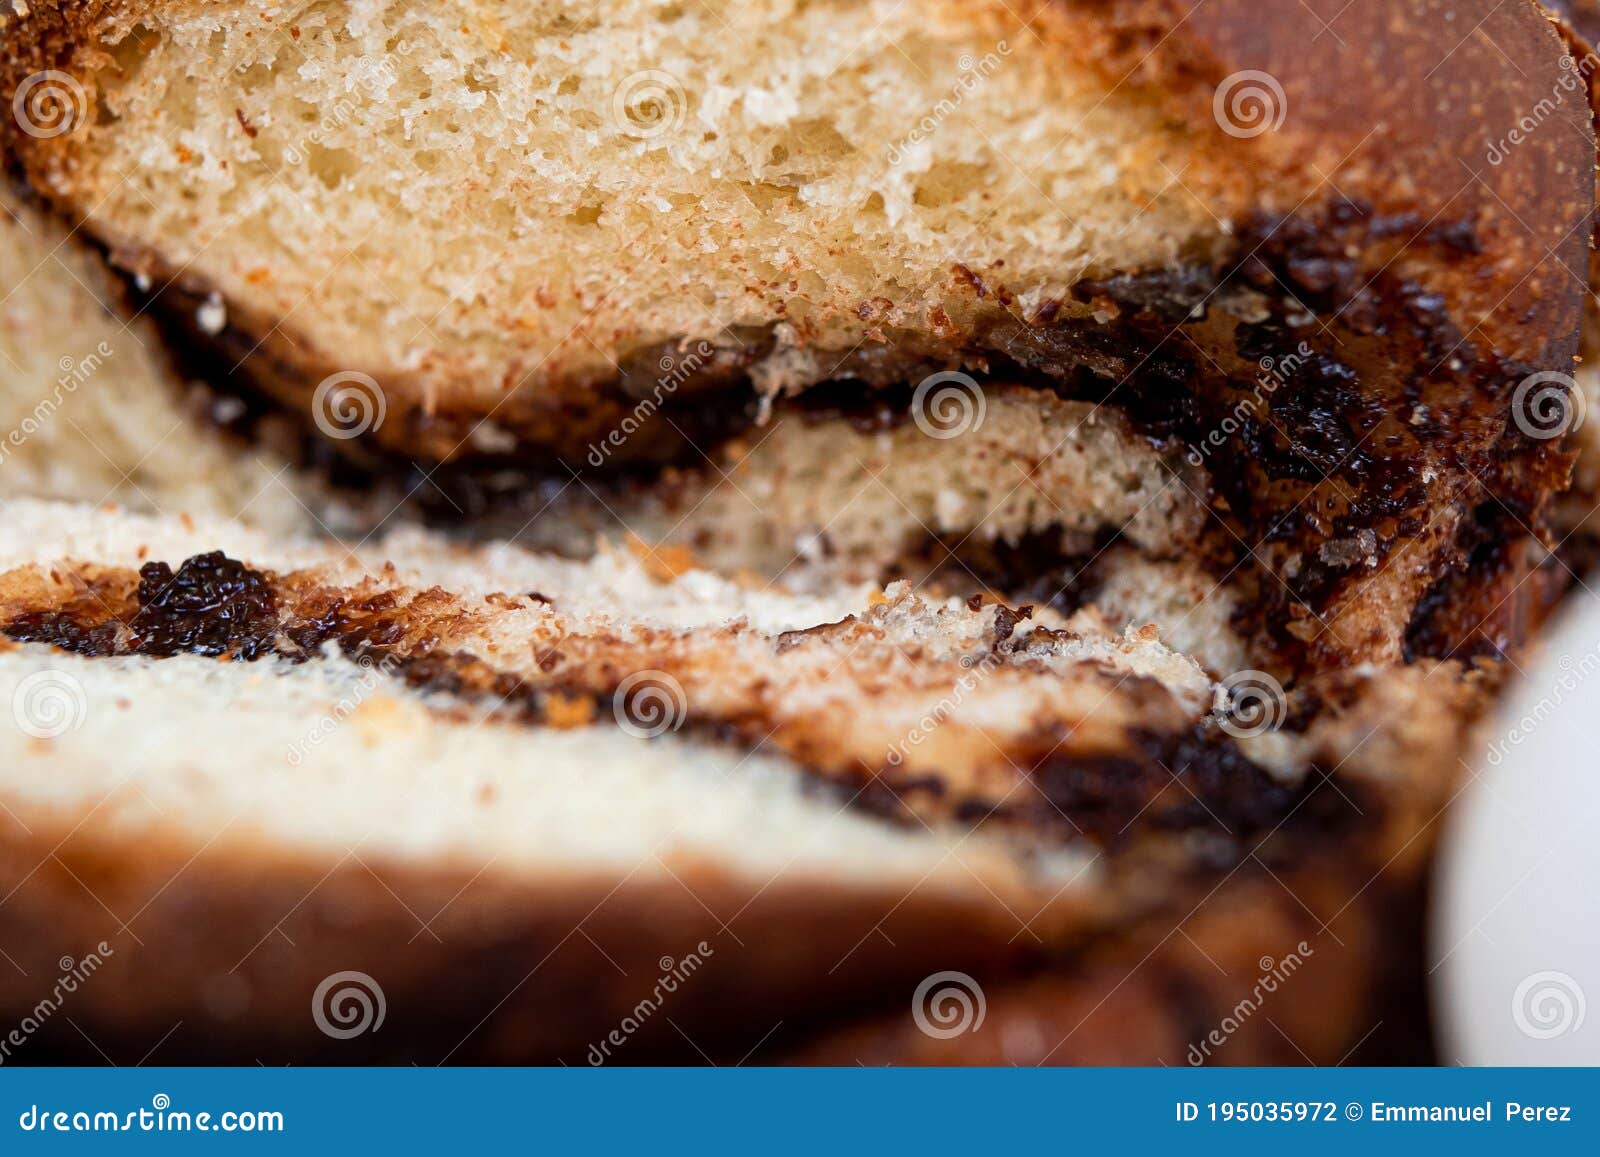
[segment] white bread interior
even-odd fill
[[[758,881],[780,871],[825,879],[872,870],[891,883],[910,884],[931,872],[956,891],[976,886],[961,863],[988,874],[1006,869],[1004,860],[987,840],[961,846],[961,835],[883,825],[829,796],[806,791],[786,761],[672,736],[643,741],[611,726],[529,733],[516,725],[445,717],[373,669],[335,658],[285,670],[201,659],[88,659],[23,646],[0,657],[0,700],[45,693],[40,682],[81,694],[81,726],[50,740],[31,738],[6,720],[0,738],[7,765],[18,774],[2,793],[14,816],[93,817],[132,838],[141,830],[180,834],[196,846],[221,836],[332,862],[354,850],[393,862],[414,859],[444,869],[481,870],[492,861],[505,871],[558,877],[668,872],[670,864],[699,856]]]
[[[451,608],[450,647],[529,678],[561,644],[585,670],[669,660],[697,707],[727,720],[756,704],[786,732],[750,756],[697,735],[635,740],[605,723],[535,728],[359,666],[333,649],[302,665],[78,656],[0,642],[0,703],[63,688],[81,719],[54,739],[0,727],[8,819],[71,828],[89,816],[134,846],[176,833],[184,847],[266,848],[330,862],[347,855],[536,879],[664,873],[691,862],[759,887],[782,874],[843,889],[866,883],[1023,902],[1090,890],[1098,880],[1087,852],[1022,857],[1003,839],[932,824],[893,829],[807,790],[800,766],[881,751],[951,696],[952,676],[995,652],[1002,612],[879,584],[919,540],[1058,538],[1061,552],[1095,554],[1096,594],[1070,621],[1045,609],[1014,629],[1021,648],[948,709],[909,765],[994,800],[1018,790],[994,753],[1046,723],[1066,723],[1065,758],[1113,749],[1129,727],[1197,725],[1215,699],[1217,677],[1253,663],[1232,625],[1233,595],[1186,554],[1199,535],[1207,482],[1134,434],[1115,410],[995,391],[988,430],[946,445],[906,428],[866,434],[839,420],[755,432],[717,465],[614,510],[595,492],[593,518],[552,508],[554,538],[582,537],[582,562],[534,556],[512,547],[461,551],[413,530],[355,550],[286,536],[256,537],[222,519],[251,519],[250,472],[201,435],[161,478],[140,475],[171,392],[154,357],[146,379],[130,378],[126,413],[109,390],[75,437],[31,442],[17,491],[216,516],[161,520],[20,501],[7,505],[0,569],[37,565],[40,584],[65,589],[80,581],[72,563],[131,566],[222,547],[254,564]],[[843,353],[890,330],[957,331],[981,308],[950,268],[956,257],[1024,286],[1019,313],[1085,275],[1168,262],[1206,246],[1215,224],[1182,188],[1184,142],[1133,98],[1062,73],[1001,5],[614,5],[600,17],[567,4],[465,5],[461,22],[398,0],[238,7],[165,0],[112,10],[85,148],[56,190],[130,266],[184,270],[256,322],[283,326],[311,357],[377,370],[398,400],[493,410],[509,387],[608,376],[638,351],[697,336],[734,350],[775,326],[751,373],[766,391],[790,391],[830,375]],[[1429,801],[1448,784],[1461,723],[1478,704],[1451,667],[1334,671],[1352,693],[1319,700],[1310,723],[1239,743],[1287,784],[1330,765]],[[11,384],[29,415],[55,348],[58,312],[19,320]],[[695,548],[697,559],[763,576],[733,583],[650,547],[591,549],[589,526]],[[1002,159],[1050,146],[1070,120],[1080,130],[1044,152],[1046,180],[1007,171]],[[939,153],[889,133],[905,108],[930,109],[918,132],[938,136]],[[302,518],[288,502],[261,521],[283,531]],[[220,301],[197,320],[203,330],[225,323]]]
[[[707,719],[761,702],[782,727],[745,746],[690,728],[639,739],[606,718],[534,725],[495,700],[412,686],[380,662],[353,660],[330,643],[304,663],[131,656],[88,658],[35,643],[0,643],[0,826],[9,843],[7,947],[30,960],[111,931],[131,967],[157,970],[158,1003],[130,1009],[114,987],[81,1012],[92,1032],[141,1025],[158,1037],[178,1018],[217,1024],[228,1040],[263,1040],[301,1026],[306,990],[337,968],[372,967],[398,1004],[450,974],[416,963],[475,948],[532,976],[549,952],[495,939],[522,920],[553,922],[551,940],[569,936],[612,896],[663,889],[691,904],[690,919],[628,900],[622,937],[645,958],[681,951],[695,924],[737,918],[764,897],[806,895],[812,937],[912,905],[939,929],[922,968],[947,966],[953,947],[995,936],[1065,949],[1181,901],[1207,857],[1207,836],[1156,838],[1159,850],[1128,865],[1091,842],[919,816],[899,825],[851,807],[850,793],[818,790],[831,748],[858,759],[921,727],[927,742],[905,751],[912,769],[1002,805],[1025,797],[1027,782],[1005,781],[1005,746],[1038,723],[1067,724],[1062,757],[1128,742],[1123,726],[1187,729],[1210,709],[1215,685],[1193,660],[1167,648],[1153,629],[1120,633],[1093,609],[1016,624],[1012,650],[998,648],[999,609],[921,600],[906,589],[837,588],[823,596],[752,590],[696,568],[672,574],[647,552],[604,551],[583,563],[510,547],[465,550],[413,529],[356,550],[228,524],[20,499],[10,502],[0,546],[0,611],[11,622],[17,604],[81,595],[92,572],[215,550],[353,594],[392,593],[401,607],[434,615],[405,646],[438,633],[439,648],[536,681],[554,651],[571,652],[563,665],[632,670],[643,656],[681,676],[685,702]],[[1448,665],[1335,673],[1308,728],[1240,739],[1241,749],[1284,784],[1299,783],[1313,764],[1382,794],[1381,826],[1409,835],[1435,814],[1455,768],[1455,733],[1477,696]],[[881,923],[805,951],[790,984],[846,962]],[[433,948],[397,945],[480,884],[491,896],[452,912]],[[506,1058],[555,1049],[539,1037],[499,1042]],[[172,920],[194,941],[195,960],[168,955]],[[195,928],[193,905],[222,917],[218,928]],[[274,938],[305,904],[286,952]],[[597,988],[596,1022],[619,1018]],[[1028,637],[1046,623],[1065,634],[1034,644]],[[74,878],[88,863],[99,873],[88,892]],[[46,854],[72,843],[71,868]],[[122,933],[143,933],[148,946],[129,949]]]

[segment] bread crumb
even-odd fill
[[[648,575],[659,582],[671,582],[690,570],[703,569],[697,562],[690,548],[681,544],[652,547],[631,530],[626,536],[626,544],[630,552],[637,558]]]
[[[213,292],[197,308],[195,318],[198,328],[208,336],[216,336],[225,329],[227,322],[226,308],[220,294]]]

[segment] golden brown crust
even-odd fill
[[[1581,85],[1587,97],[1591,118],[1600,118],[1600,56],[1593,47],[1600,42],[1600,4],[1593,0],[1548,0],[1552,21],[1567,48],[1576,82]],[[1600,248],[1591,240],[1588,269],[1590,285],[1600,284]],[[1594,308],[1592,296],[1585,306],[1585,327]],[[1596,211],[1595,234],[1600,238],[1600,211]],[[1600,204],[1600,187],[1597,187],[1597,204]]]
[[[0,979],[0,1010],[24,1018],[70,959],[101,955],[105,965],[73,995],[69,1014],[88,1038],[48,1018],[32,1049],[94,1061],[219,1062],[618,1063],[755,1059],[822,1064],[1040,1064],[1334,1064],[1380,1026],[1395,958],[1422,952],[1394,917],[1417,882],[1414,866],[1376,884],[1366,857],[1280,873],[1277,882],[1251,871],[1220,889],[1180,887],[1171,914],[1097,943],[1057,964],[999,899],[871,889],[792,879],[751,883],[684,859],[669,862],[677,880],[529,880],[495,872],[390,862],[358,851],[336,861],[291,855],[236,829],[203,849],[143,832],[139,842],[82,816],[24,812],[0,817],[1,947],[14,963]],[[366,972],[383,991],[387,1014],[381,1029],[342,1041],[322,1033],[312,1015],[317,985],[340,971]],[[963,972],[986,994],[987,1024],[943,1039],[923,1032],[911,1014],[916,987],[936,972]],[[703,961],[656,1015],[635,1016],[664,971],[693,954]],[[1274,993],[1263,999],[1258,981],[1275,973]],[[604,1043],[632,1015],[622,1044]],[[1240,1014],[1252,992],[1261,1007]]]

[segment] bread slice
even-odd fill
[[[1383,1010],[1430,836],[1495,668],[1431,660],[1510,648],[1530,626],[1518,606],[1565,453],[1511,421],[1519,381],[1571,369],[1594,154],[1588,115],[1565,108],[1501,164],[1477,166],[1485,125],[1511,123],[1562,75],[1557,37],[1532,4],[1466,5],[1484,36],[1459,40],[1422,0],[1321,13],[1261,13],[1241,4],[1050,4],[1022,17],[1001,6],[758,7],[758,83],[694,38],[707,10],[463,6],[459,28],[401,4],[239,10],[192,0],[19,8],[3,39],[7,159],[147,287],[152,312],[360,455],[451,459],[472,484],[501,471],[513,496],[552,455],[585,467],[522,537],[587,556],[590,530],[634,532],[632,547],[575,560],[451,544],[411,531],[354,550],[222,523],[12,501],[0,539],[0,691],[17,727],[0,730],[0,945],[19,967],[0,979],[0,1009],[37,1010],[37,978],[95,952],[112,965],[73,1007],[79,1035],[118,1056],[557,1060],[766,1055],[828,1060],[1182,1060],[1285,953],[1312,956],[1292,1013],[1243,1027],[1213,1060],[1341,1059]],[[864,159],[900,81],[942,93],[930,62],[984,46],[880,176]],[[989,1034],[929,1035],[907,1000],[952,969],[989,992]],[[317,998],[354,971],[388,1001],[387,1033],[331,1034]],[[805,71],[869,15],[899,50],[848,57],[825,84]],[[359,439],[330,426],[328,378],[374,387]],[[932,429],[921,374],[958,366],[924,385],[955,386],[984,421]],[[666,133],[604,72],[631,43]],[[840,374],[886,388],[829,413],[833,391],[776,401]],[[692,463],[639,486],[594,475],[677,457]],[[1049,183],[1006,182],[982,161],[1021,154]],[[1240,78],[1267,101],[1268,129],[1235,120]],[[1239,727],[1234,704],[1253,685],[1267,725]],[[709,974],[653,1003],[690,960]]]
[[[1076,400],[1118,402],[1142,432],[1183,440],[1217,482],[1212,504],[1258,583],[1268,631],[1291,665],[1336,666],[1451,650],[1515,590],[1528,543],[1510,546],[1491,586],[1465,573],[1476,541],[1534,539],[1569,460],[1506,421],[1517,381],[1572,369],[1594,184],[1592,119],[1574,101],[1496,166],[1483,163],[1484,126],[1512,125],[1562,80],[1562,38],[1532,0],[1450,6],[1480,36],[1460,37],[1436,0],[1362,0],[1339,7],[1336,37],[1309,6],[1168,2],[769,4],[724,9],[642,2],[577,13],[557,4],[461,5],[451,21],[406,4],[224,6],[200,0],[108,0],[88,6],[34,5],[8,25],[0,92],[25,114],[5,124],[7,156],[28,182],[148,286],[153,306],[228,370],[303,412],[336,441],[419,458],[583,462],[600,447],[603,469],[688,457],[763,414],[762,402],[832,377],[900,385],[961,367],[1047,381]],[[1473,646],[1491,652],[1519,635],[1496,626]]]
[[[39,7],[14,22],[6,94],[39,111],[11,137],[39,187],[73,207],[123,260],[163,284],[182,271],[190,288],[218,294],[240,341],[311,385],[338,369],[377,377],[391,409],[378,435],[445,454],[490,411],[515,436],[565,445],[618,378],[658,378],[657,359],[676,352],[701,381],[750,371],[772,388],[797,388],[828,376],[861,345],[941,357],[980,322],[1011,317],[999,298],[1032,312],[1082,278],[1208,257],[1220,238],[1211,208],[1185,184],[1214,193],[1180,124],[1148,92],[1111,93],[1107,81],[1064,57],[1071,17],[1030,9],[1027,24],[1003,4],[677,6],[645,0],[584,13],[559,3],[460,4],[449,22],[401,2],[357,9],[279,2],[247,11],[200,1]],[[23,87],[47,65],[62,78]]]
[[[1397,238],[1410,243],[1399,267],[1445,298],[1463,333],[1484,322],[1483,348],[1536,363],[1572,352],[1546,346],[1577,301],[1540,247],[1576,255],[1569,205],[1588,201],[1586,122],[1576,117],[1464,188],[1456,173],[1483,129],[1558,70],[1559,41],[1532,2],[1472,5],[1525,76],[1481,69],[1492,48],[1437,26],[1429,0],[1394,6],[1361,0],[1342,15],[1351,37],[1314,36],[1321,19],[1296,5],[1266,14],[1245,3],[1138,5],[771,4],[718,11],[644,1],[581,14],[550,2],[459,6],[459,19],[440,22],[400,1],[354,9],[274,2],[244,10],[198,0],[33,6],[9,21],[5,92],[20,111],[6,137],[33,184],[89,226],[124,264],[218,300],[196,327],[245,342],[261,372],[307,400],[327,373],[356,370],[377,378],[389,408],[378,437],[443,457],[486,415],[529,442],[584,447],[585,418],[616,400],[607,383],[656,384],[662,353],[674,355],[672,390],[693,393],[738,371],[783,390],[907,355],[940,364],[999,353],[1033,362],[1088,361],[1103,289],[1074,298],[1073,287],[1123,273],[1182,269],[1198,277],[1265,212],[1321,221],[1326,205],[1361,206],[1348,269],[1321,268],[1302,288],[1389,264]],[[1391,102],[1349,78],[1381,71],[1404,100]],[[1421,213],[1408,233],[1395,215]]]
[[[1088,609],[1070,619],[982,601],[931,603],[906,590],[840,589],[825,597],[751,591],[710,574],[613,551],[581,564],[506,547],[465,551],[414,530],[355,552],[223,524],[13,501],[0,545],[0,692],[16,724],[2,729],[0,946],[20,967],[0,981],[0,1008],[23,1012],[59,957],[100,953],[108,973],[75,995],[72,1020],[104,1049],[144,1053],[182,1021],[164,1056],[570,1060],[575,1063],[628,1017],[624,1057],[745,1054],[781,1023],[777,1044],[882,1001],[897,1003],[932,972],[964,970],[997,993],[1044,967],[1059,982],[1134,964],[1191,918],[1300,929],[1271,877],[1321,876],[1315,935],[1341,1009],[1366,1011],[1380,983],[1373,953],[1340,950],[1322,929],[1370,925],[1415,876],[1428,825],[1453,777],[1455,728],[1474,715],[1485,688],[1454,665],[1337,674],[1270,705],[1286,728],[1221,728],[1212,678],[1148,630],[1121,634]],[[388,1020],[354,1044],[318,1031],[312,996],[335,973],[362,971],[385,995]],[[691,955],[709,971],[655,1018],[637,1013],[640,999]],[[1123,1037],[1127,1052],[1156,1060],[1182,1014],[1161,1002],[1148,1037]],[[1335,1058],[1359,1036],[1355,1015],[1340,1029],[1307,1024],[1301,1046]]]
[[[488,525],[554,536],[587,530],[586,507],[610,515],[600,527],[624,527],[650,542],[683,541],[726,570],[744,566],[780,576],[797,563],[813,564],[813,573],[848,579],[906,576],[904,564],[938,538],[955,543],[971,535],[1011,545],[1038,538],[1067,554],[1088,552],[1105,535],[1116,532],[1141,549],[1169,557],[1193,546],[1205,533],[1211,484],[1207,470],[1185,460],[1181,446],[1156,444],[1139,432],[1119,407],[1062,399],[1048,391],[1012,386],[986,388],[984,419],[955,445],[932,434],[908,406],[857,416],[818,411],[781,411],[763,429],[710,450],[711,466],[668,471],[617,490],[598,480],[565,487],[559,496],[542,495],[522,479],[489,478]]]

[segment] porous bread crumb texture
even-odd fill
[[[243,519],[265,527],[291,531],[312,521],[289,490],[294,480],[277,481],[283,465],[264,450],[237,452],[189,406],[152,329],[144,321],[125,321],[115,314],[117,289],[101,264],[51,220],[0,193],[0,499],[25,496],[94,502],[113,501],[134,509]]]
[[[1185,168],[1183,134],[1133,98],[1073,72],[1053,45],[1050,13],[1020,13],[1001,3],[707,2],[452,4],[449,15],[407,0],[231,5],[182,0],[113,12],[96,53],[80,52],[76,66],[92,67],[96,122],[73,140],[74,161],[54,181],[114,244],[153,249],[257,316],[280,321],[308,353],[383,376],[386,391],[427,390],[425,401],[490,403],[519,382],[610,377],[629,352],[686,336],[734,346],[775,326],[778,349],[757,379],[776,389],[826,377],[835,359],[784,351],[800,344],[839,352],[896,330],[953,337],[980,311],[1007,308],[952,270],[956,262],[1012,288],[1022,312],[1088,274],[1167,265],[1208,245],[1217,223],[1171,176]]]
[[[585,562],[537,554],[506,544],[461,548],[440,535],[411,527],[397,527],[383,539],[351,551],[335,543],[268,532],[236,522],[158,517],[122,509],[91,510],[79,504],[20,499],[9,502],[0,543],[0,570],[70,559],[134,568],[152,559],[178,560],[213,550],[280,572],[320,567],[343,582],[381,575],[395,577],[420,587],[441,586],[462,596],[482,598],[501,592],[539,592],[559,601],[563,613],[599,624],[623,615],[630,623],[681,630],[743,618],[760,631],[781,632],[839,619],[865,604],[870,592],[867,587],[841,588],[812,597],[749,589],[697,568],[668,583],[656,580],[647,561],[628,551],[605,550]]]
[[[1093,560],[1091,572],[1095,587],[1088,605],[1110,624],[1137,627],[1153,625],[1166,645],[1194,659],[1210,672],[1222,678],[1266,663],[1233,622],[1240,597],[1228,580],[1220,581],[1192,559],[1149,558],[1126,546],[1114,546]]]
[[[1114,533],[1157,558],[1190,552],[1206,526],[1207,472],[1134,430],[1119,407],[1062,400],[1045,390],[989,385],[982,388],[982,413],[953,439],[933,436],[909,416],[885,429],[864,428],[844,418],[782,413],[769,424],[716,449],[711,465],[689,470],[668,469],[660,479],[613,493],[569,485],[549,500],[534,494],[531,520],[519,506],[513,527],[522,543],[582,553],[593,536],[635,534],[653,545],[685,544],[698,561],[729,573],[747,568],[790,585],[814,590],[838,582],[915,578],[919,557],[933,547],[934,559],[970,542],[1014,547],[1029,540],[1062,557],[1093,554],[1101,537]]]

